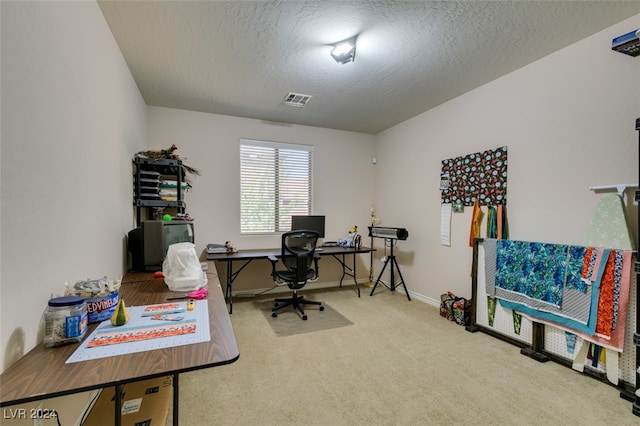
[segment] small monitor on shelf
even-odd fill
[[[162,269],[162,264],[166,256],[169,245],[184,242],[188,242],[195,243],[194,234],[194,221],[189,221],[177,220],[171,221],[153,220],[141,221],[140,226],[130,231],[128,235],[128,247],[131,258],[131,269],[134,271],[158,271]]]
[[[318,232],[320,238],[324,238],[325,232],[325,216],[321,215],[293,215],[291,218],[291,230],[298,230],[303,229],[310,230]]]

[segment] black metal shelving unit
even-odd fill
[[[178,214],[183,214],[185,210],[185,204],[183,198],[182,184],[184,180],[185,174],[181,160],[173,159],[153,159],[145,157],[136,157],[133,159],[134,169],[134,188],[133,203],[136,208],[136,216],[138,227],[142,220],[143,207],[147,209],[147,219],[152,218],[153,210],[156,209],[175,208]],[[175,201],[169,201],[161,199],[159,194],[161,179],[167,176],[174,177],[177,185],[177,196]]]

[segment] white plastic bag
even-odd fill
[[[171,244],[168,249],[167,255],[163,263],[163,273],[165,282],[171,291],[192,291],[204,287],[207,283],[207,277],[202,268],[195,250],[195,245],[189,242]]]

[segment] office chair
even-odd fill
[[[303,288],[308,281],[318,279],[318,262],[319,256],[314,252],[319,236],[317,232],[309,230],[296,230],[282,234],[282,239],[280,260],[286,269],[282,270],[276,270],[278,259],[274,256],[269,256],[272,266],[272,275],[275,283],[285,283],[294,292],[291,298],[275,298],[272,317],[277,317],[278,311],[288,306],[293,306],[302,316],[303,321],[308,319],[302,307],[304,305],[318,305],[321,312],[325,309],[320,302],[307,300],[297,294],[297,290]]]

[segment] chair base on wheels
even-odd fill
[[[304,296],[299,296],[295,292],[292,297],[288,298],[276,298],[274,307],[272,309],[272,317],[277,317],[278,311],[286,307],[291,306],[298,311],[299,311],[302,316],[302,320],[307,320],[307,316],[304,311],[302,307],[304,305],[314,305],[319,306],[319,310],[322,311],[325,309],[321,302],[306,300],[304,300]]]

